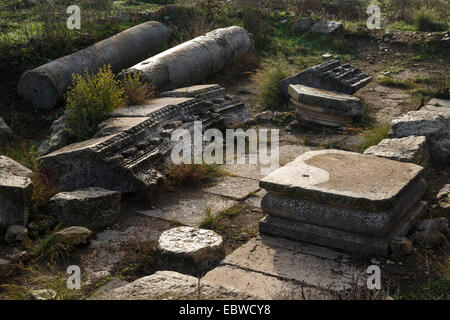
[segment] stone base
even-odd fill
[[[350,117],[337,115],[329,113],[325,108],[320,107],[312,105],[303,104],[291,99],[291,104],[295,107],[297,116],[306,121],[315,123],[327,126],[338,127],[350,123],[354,120]]]
[[[261,220],[259,224],[259,231],[264,234],[300,241],[312,243],[351,252],[355,252],[367,254],[388,255],[390,247],[390,241],[397,236],[405,236],[409,230],[425,212],[427,208],[427,202],[420,202],[406,213],[386,235],[378,237],[371,237],[357,233],[339,230],[295,221],[268,216]]]

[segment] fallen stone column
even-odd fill
[[[95,72],[101,67],[105,65],[111,65],[112,71],[116,73],[135,64],[150,55],[154,54],[166,44],[170,35],[170,31],[167,27],[160,23],[155,21],[149,21],[124,31],[82,50],[50,62],[32,70],[25,72],[20,79],[18,86],[18,93],[26,100],[32,103],[36,107],[44,109],[50,109],[54,107],[58,101],[62,98],[64,93],[71,84],[73,74],[82,74],[87,70],[90,72]]]
[[[165,51],[134,66],[122,73],[122,75],[139,71],[143,80],[154,85],[160,90],[171,90],[176,88],[183,87],[198,83],[208,78],[236,59],[249,52],[253,46],[252,36],[243,28],[234,26],[215,30]]]

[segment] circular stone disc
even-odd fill
[[[194,253],[206,248],[217,249],[221,247],[223,242],[221,236],[210,230],[196,228],[194,227],[182,226],[168,230],[162,233],[158,242],[160,249],[171,252],[189,254]]]

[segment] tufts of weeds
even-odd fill
[[[37,245],[31,248],[32,254],[35,260],[39,260],[48,261],[52,263],[55,263],[61,260],[64,260],[68,258],[72,250],[70,246],[56,239],[56,233],[62,228],[59,224],[55,229],[42,239],[38,243]]]
[[[363,141],[360,147],[361,151],[363,151],[368,148],[372,146],[376,145],[388,137],[390,129],[390,123],[386,123],[384,124],[368,130],[363,133]]]
[[[212,230],[218,230],[222,227],[221,222],[221,216],[219,215],[213,215],[211,209],[212,208],[207,207],[205,211],[205,215],[199,225],[200,228]]]
[[[270,67],[266,66],[264,73],[260,77],[260,88],[258,98],[259,103],[266,109],[272,109],[277,110],[284,109],[284,104],[286,103],[286,99],[280,87],[279,82],[284,79],[290,76],[289,68],[285,62],[281,62]]]
[[[437,22],[437,14],[435,10],[427,7],[421,7],[415,14],[414,18],[416,27],[419,31],[429,32],[444,31],[447,29],[447,23]]]
[[[409,80],[403,80],[395,79],[389,76],[384,76],[383,78],[379,79],[379,82],[384,85],[387,86],[395,88],[406,89],[411,89],[415,87],[413,83]]]

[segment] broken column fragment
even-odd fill
[[[169,90],[199,83],[211,76],[240,57],[250,52],[253,47],[253,40],[251,35],[242,27],[233,26],[228,28],[217,29],[165,51],[138,64],[137,64],[123,72],[122,75],[139,71],[143,80],[155,86],[160,90]]]
[[[298,74],[280,81],[280,86],[285,95],[288,97],[288,88],[290,84],[299,84],[315,88],[349,94],[353,94],[372,80],[373,79],[359,69],[347,64],[343,65],[337,60],[333,59],[308,69]]]
[[[327,246],[346,251],[386,255],[389,251],[391,240],[398,236],[404,236],[424,212],[427,206],[421,199],[426,190],[426,184],[421,175],[423,168],[414,164],[403,163],[383,158],[336,150],[309,151],[292,162],[259,181],[261,187],[269,191],[262,201],[262,209],[270,215],[260,221],[260,233]]]
[[[98,69],[105,65],[111,65],[112,71],[116,73],[135,64],[151,55],[156,53],[166,45],[170,35],[170,31],[167,27],[160,23],[155,21],[149,21],[124,31],[84,49],[50,62],[32,70],[25,72],[22,76],[18,84],[18,93],[26,100],[32,103],[35,107],[45,109],[50,109],[54,107],[58,101],[62,98],[64,93],[72,83],[73,74],[81,74],[87,71],[92,73],[98,71]]]
[[[291,98],[291,102],[295,107],[298,115],[305,120],[329,126],[340,126],[347,123],[351,123],[355,119],[361,117],[363,114],[363,109],[361,101],[356,97],[342,93],[323,90],[301,85],[289,85],[288,92]]]

